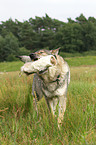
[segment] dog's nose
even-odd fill
[[[32,53],[29,55],[31,59],[34,59],[36,56],[36,54],[34,53]]]

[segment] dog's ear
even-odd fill
[[[58,55],[59,51],[60,48],[58,48],[54,50],[49,51],[52,53],[50,54],[57,55]]]
[[[32,61],[30,57],[31,56],[22,55],[24,56],[14,56],[20,59],[22,61],[26,63],[27,62],[31,62]]]

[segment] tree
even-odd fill
[[[45,15],[44,17],[40,17],[30,18],[28,21],[20,22],[18,20],[12,21],[14,20],[10,19],[0,24],[0,61],[4,61],[5,60],[10,59],[10,61],[14,54],[27,54],[31,52],[29,51],[33,52],[39,49],[45,49],[45,48],[49,49],[53,49],[58,47],[62,47],[61,51],[65,52],[73,52],[71,53],[77,52],[81,52],[93,50],[96,50],[96,19],[93,17],[89,17],[88,19],[82,14],[74,20],[68,17],[68,21],[69,22],[65,23],[56,19],[53,19],[46,14]]]
[[[0,61],[3,61],[3,51],[4,43],[4,39],[1,35],[0,38]]]
[[[11,54],[16,55],[18,54],[18,49],[19,47],[17,38],[11,33],[10,33],[6,35],[4,39],[3,37],[3,43],[0,55],[1,55],[2,61],[6,61],[8,56]]]
[[[87,51],[91,50],[96,49],[96,27],[95,23],[93,23],[94,18],[93,20],[93,18],[89,18],[89,20],[86,19],[83,15],[82,13],[79,18],[78,16],[76,19],[78,24],[79,23],[81,27],[82,28],[80,32],[81,32],[82,36],[82,38],[81,38],[83,42],[84,45],[83,46],[81,49],[81,52],[86,51]]]
[[[76,18],[76,22],[77,22],[81,24],[88,22],[87,21],[86,17],[82,14],[80,16]]]
[[[56,36],[56,42],[58,42],[57,45],[62,47],[62,50],[65,52],[72,52],[79,51],[79,53],[82,46],[83,48],[83,42],[81,38],[82,38],[81,31],[81,26],[77,23],[66,23],[68,24],[64,24],[63,27],[60,28]]]
[[[40,41],[40,35],[37,33],[35,31],[32,26],[31,26],[29,22],[25,21],[22,26],[20,30],[20,34],[19,32],[20,36],[20,42],[22,47],[24,47],[29,50],[34,50],[35,48],[39,48],[40,46],[39,47]]]

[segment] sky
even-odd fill
[[[71,19],[75,20],[75,18],[80,16],[81,13],[87,18],[91,16],[92,17],[96,18],[96,0],[0,0],[0,22],[8,20],[10,17],[13,20],[17,19],[17,20],[22,22],[31,18],[35,18],[35,16],[43,17],[47,13],[51,18],[61,20],[59,21],[67,22],[67,18],[71,18]]]

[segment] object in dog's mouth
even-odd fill
[[[52,55],[47,55],[49,56],[44,56],[41,58],[35,61],[26,63],[21,67],[21,72],[23,72],[27,74],[35,73],[39,72],[43,72],[43,71],[47,70],[48,67],[52,67],[53,66],[57,63],[55,57]]]

